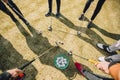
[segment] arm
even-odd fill
[[[109,67],[110,62],[98,62],[100,63],[96,63],[95,65],[97,68],[105,73],[109,74],[108,65]]]
[[[9,78],[13,77],[13,78],[17,77],[21,72],[22,74],[22,71],[16,68],[17,69],[12,69],[5,72],[1,74],[0,75],[0,80],[9,80]]]
[[[9,80],[9,79],[11,76],[11,74],[7,72],[3,72],[5,73],[0,74],[0,80]]]
[[[110,62],[112,63],[108,62],[100,62],[97,64],[96,65],[97,69],[98,68],[105,73],[109,74],[116,80],[120,80],[120,62],[118,61],[114,62]]]
[[[120,80],[120,62],[111,62],[108,68],[109,70],[109,74],[116,80]]]

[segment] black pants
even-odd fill
[[[19,13],[23,16],[22,12],[20,10],[12,0],[8,0],[8,1]],[[17,14],[16,11],[15,13]],[[9,7],[10,7],[10,6],[9,5]]]
[[[105,77],[103,76],[98,75],[91,73],[87,71],[84,71],[85,78],[88,80],[113,80],[115,79]]]
[[[12,0],[8,0],[9,4],[8,5],[16,14],[25,24],[27,22],[22,13],[20,10]]]
[[[61,0],[56,0],[57,8],[57,13],[60,13],[60,10]],[[49,10],[49,12],[52,12],[52,0],[48,0]]]
[[[96,9],[95,9],[93,14],[91,18],[91,20],[94,20],[95,19],[97,15],[100,11],[105,1],[106,0],[99,0],[97,4]],[[85,13],[93,1],[94,0],[88,0],[86,3],[85,7],[83,11],[83,13]]]
[[[16,19],[6,6],[5,6],[1,0],[0,1],[0,10],[2,11],[11,17],[11,18],[15,23]]]

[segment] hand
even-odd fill
[[[21,73],[23,72],[21,70],[16,68],[17,69],[13,69],[6,71],[11,74],[11,76],[15,78],[16,77]]]
[[[108,67],[110,63],[108,62],[100,62],[94,65],[97,67],[97,68],[105,73],[109,74],[109,72]]]
[[[8,3],[8,0],[2,0],[6,3]]]

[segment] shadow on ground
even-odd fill
[[[98,48],[97,48],[96,44],[99,43],[107,44],[106,43],[95,31],[94,31],[90,29],[83,27],[82,28],[80,24],[80,26],[76,26],[73,22],[72,24],[72,21],[71,21],[65,17],[65,16],[61,14],[62,15],[58,18],[56,18],[54,14],[52,17],[54,17],[59,20],[59,21],[63,23],[70,28],[74,29],[74,30],[82,32],[82,34],[84,34],[88,36],[89,36],[89,38],[81,35],[78,35],[79,38],[85,41],[90,44],[104,55],[109,55],[109,54],[103,51]],[[110,37],[116,40],[120,39],[120,35],[118,34],[116,34],[110,33],[100,28],[96,25],[94,23],[95,28],[101,32],[103,34],[108,37]],[[89,22],[89,21],[85,16],[85,19],[84,20]]]
[[[105,30],[93,23],[92,22],[91,28],[95,28],[96,29],[104,35],[113,39],[118,40],[120,39],[120,34],[111,33]],[[84,21],[90,22],[88,18],[86,17],[85,16]]]
[[[98,25],[93,24],[92,26],[94,26],[92,27],[96,29],[104,35],[113,39],[118,40],[120,39],[120,34],[111,33],[105,30],[100,27],[96,26]]]
[[[17,22],[16,24],[21,33],[23,34],[26,39],[26,41],[28,45],[28,46],[35,54],[39,55],[43,53],[45,51],[52,47],[54,47],[54,46],[50,44],[47,38],[42,36],[42,34],[37,33],[37,32],[33,27],[29,25],[27,26],[30,31],[32,34],[32,36],[27,32],[21,24],[22,23]],[[65,54],[69,53],[68,52],[60,47],[56,47],[52,49],[48,52],[39,58],[41,63],[44,64],[51,66],[57,69],[56,67],[54,65],[54,58],[56,55],[57,54],[62,54],[60,53]],[[74,65],[74,62],[71,57],[69,57],[70,63],[68,68],[64,70],[62,70],[58,69],[59,70],[70,80],[72,80],[74,77],[75,79],[75,77],[77,73],[76,69]]]
[[[23,59],[22,55],[19,54],[21,53],[17,52],[17,51],[10,42],[1,35],[0,36],[0,70],[5,71],[9,69],[10,69],[22,66],[24,63],[28,62],[28,61]],[[29,80],[35,80],[35,77],[37,73],[37,71],[34,67],[34,66],[31,65],[26,68],[24,70],[26,74],[26,78],[24,79]]]

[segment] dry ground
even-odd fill
[[[62,4],[61,9],[62,16],[59,18],[52,17],[52,24],[53,30],[54,31],[50,32],[46,29],[50,26],[51,22],[51,17],[46,17],[44,16],[48,9],[47,6],[47,0],[14,0],[14,1],[19,7],[23,13],[26,19],[30,22],[32,26],[27,26],[14,14],[17,19],[18,19],[19,23],[15,24],[7,15],[0,11],[0,70],[3,71],[13,68],[18,67],[34,58],[36,56],[37,56],[47,49],[55,45],[54,42],[57,41],[61,41],[65,44],[59,48],[53,49],[49,52],[41,57],[37,60],[31,65],[24,69],[27,75],[26,80],[87,80],[81,76],[75,68],[73,62],[72,58],[70,58],[70,63],[69,67],[65,70],[60,70],[54,67],[53,60],[55,54],[63,53],[67,53],[67,51],[72,50],[74,54],[77,54],[86,58],[91,58],[97,60],[98,57],[101,56],[105,55],[106,53],[100,50],[96,47],[96,43],[101,42],[99,43],[111,44],[117,41],[120,37],[120,0],[106,0],[106,1],[101,11],[98,15],[94,22],[93,28],[89,29],[86,28],[88,21],[79,21],[78,18],[80,14],[81,14],[85,4],[86,0],[62,0]],[[86,69],[93,71],[95,73],[102,75],[109,76],[104,74],[96,68],[95,68],[94,64],[92,64],[77,57],[73,56],[74,59],[86,66]],[[95,0],[87,12],[86,16],[89,20],[91,16],[96,5],[98,0]],[[53,12],[55,15],[56,11],[56,5],[55,0],[53,0]],[[82,32],[81,36],[70,35],[72,34],[76,34],[77,30]],[[38,35],[39,31],[43,31],[43,35]],[[66,32],[61,32],[64,31]]]

